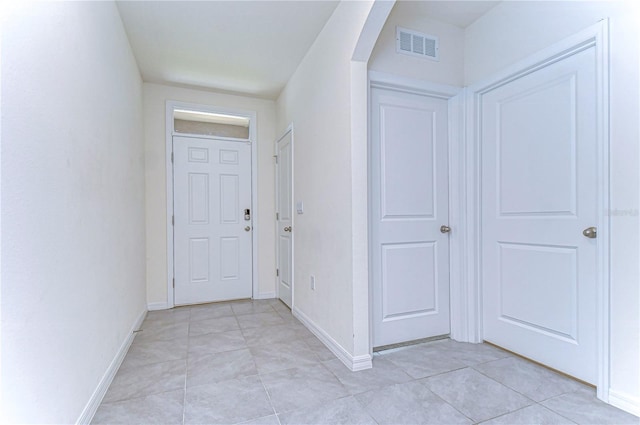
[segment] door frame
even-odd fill
[[[580,32],[540,51],[478,83],[469,86],[466,90],[466,137],[464,149],[466,165],[465,199],[468,221],[466,229],[466,263],[464,285],[465,298],[469,300],[467,311],[468,332],[466,341],[477,343],[483,341],[482,304],[482,216],[482,185],[481,108],[482,96],[489,91],[588,48],[595,47],[596,51],[597,141],[597,203],[598,217],[596,225],[598,229],[597,260],[597,316],[596,321],[597,343],[597,397],[609,403],[609,381],[610,357],[609,334],[610,314],[609,307],[610,285],[610,223],[606,213],[610,208],[609,157],[610,153],[609,130],[609,54],[608,21],[605,19]]]
[[[462,88],[375,71],[368,71],[368,115],[367,176],[367,200],[369,285],[369,353],[373,354],[373,284],[372,280],[374,264],[372,260],[373,247],[372,242],[373,223],[372,216],[372,195],[373,183],[372,179],[371,114],[371,88],[378,88],[448,100],[448,134],[449,138],[448,153],[449,201],[449,226],[453,229],[449,236],[450,325],[450,336],[457,341],[464,337],[466,324],[462,319],[466,316],[463,312],[466,308],[465,294],[462,290],[464,261],[464,214],[461,213],[464,206],[464,179],[460,178],[464,169],[464,152],[463,147],[464,125],[464,94]]]
[[[174,129],[173,110],[178,109],[186,109],[194,111],[241,116],[249,119],[249,142],[251,146],[251,202],[252,218],[251,223],[252,231],[252,298],[256,298],[259,293],[258,254],[258,227],[257,212],[258,208],[257,183],[257,152],[256,111],[251,111],[170,100],[166,100],[165,113],[165,156],[166,178],[166,226],[167,248],[167,308],[175,307],[174,296],[174,228],[173,223],[174,205],[173,201],[174,197],[173,154],[173,135],[184,136],[185,134],[175,134]],[[199,135],[195,137],[206,139],[235,141],[239,139]]]
[[[290,145],[291,147],[291,209],[290,213],[291,217],[291,226],[295,229],[294,186],[294,124],[290,123],[280,137],[277,138],[274,144],[275,172],[275,203],[276,211],[278,208],[279,187],[278,183],[279,173],[278,143],[290,133],[291,137]],[[294,276],[295,264],[294,260],[295,256],[295,232],[291,232],[291,272],[290,276],[291,292],[291,310],[293,310],[295,303],[295,274]],[[278,241],[279,223],[279,219],[275,219],[275,231],[276,269],[278,269],[280,264],[279,260],[280,253]],[[280,300],[279,293],[279,276],[276,276],[275,282],[276,288],[276,298]]]

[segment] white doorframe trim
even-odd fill
[[[294,197],[294,127],[293,121],[287,127],[283,134],[278,138],[274,144],[274,157],[277,157],[278,153],[278,143],[291,132],[291,139],[290,143],[291,149],[291,198],[292,202],[290,214],[291,214],[291,225],[295,230]],[[291,232],[291,274],[290,278],[291,290],[291,310],[293,311],[295,300],[295,292],[294,278],[295,261],[294,263],[295,252],[294,248],[295,242],[295,232]],[[278,208],[279,193],[278,180],[278,161],[276,161],[275,186],[275,203],[276,211]],[[276,268],[280,267],[279,266],[278,230],[278,219],[276,219],[275,224],[276,238],[275,242],[276,260]],[[279,298],[279,277],[276,275],[276,289],[275,293],[278,300]]]
[[[459,87],[440,84],[374,71],[369,71],[369,89],[368,98],[371,99],[371,88],[382,88],[399,92],[416,94],[448,100],[449,126],[448,166],[449,182],[449,225],[452,229],[449,242],[450,262],[449,266],[450,276],[450,312],[451,338],[458,340],[465,340],[466,316],[467,306],[463,290],[463,276],[460,272],[464,266],[464,215],[460,213],[464,205],[464,172],[464,146],[463,142],[464,130],[463,90]],[[372,205],[371,158],[371,139],[372,129],[369,128],[367,168],[368,182],[368,231],[371,236],[373,222],[371,218]],[[373,353],[373,333],[372,282],[369,278],[369,305],[370,353]],[[369,255],[369,276],[373,276],[371,256],[372,252],[371,239],[369,235],[368,251]],[[369,103],[369,123],[371,123],[371,112]]]
[[[252,298],[259,297],[258,250],[258,226],[257,213],[258,209],[257,182],[257,131],[256,123],[257,115],[255,111],[251,111],[177,101],[166,100],[165,129],[165,156],[166,178],[166,217],[167,251],[167,308],[175,307],[173,282],[174,274],[174,243],[172,217],[173,213],[173,166],[172,161],[174,128],[173,111],[177,109],[185,109],[204,112],[235,115],[249,118],[249,141],[251,145],[251,163],[252,203],[251,207],[252,211]],[[203,138],[212,138],[207,136],[197,136]]]
[[[466,168],[468,172],[466,180],[466,196],[468,218],[466,256],[467,260],[465,286],[466,295],[469,300],[469,342],[481,342],[483,337],[482,318],[482,261],[480,248],[482,239],[481,224],[481,167],[480,124],[481,120],[479,107],[483,95],[493,89],[591,47],[596,49],[597,112],[598,128],[597,202],[598,211],[597,278],[598,292],[597,307],[598,315],[597,320],[598,360],[597,397],[606,402],[609,401],[610,350],[609,341],[609,328],[610,320],[609,303],[610,281],[610,223],[606,212],[610,210],[609,156],[610,152],[609,135],[609,57],[608,20],[602,21],[513,65],[485,80],[469,87],[467,97],[467,113]]]

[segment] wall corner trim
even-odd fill
[[[353,356],[306,315],[296,307],[294,306],[292,310],[293,315],[302,322],[302,324],[318,338],[338,359],[342,361],[349,370],[356,371],[368,369],[372,368],[372,356],[368,354],[357,356]]]
[[[126,337],[109,366],[100,380],[96,388],[84,408],[76,423],[78,425],[90,424],[115,376],[119,369],[133,341],[135,335],[134,332],[139,329],[147,314],[147,310],[145,308],[138,316],[129,331]]]

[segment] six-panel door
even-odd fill
[[[249,143],[225,141],[201,138],[175,136],[173,140],[174,160],[174,208],[175,220],[174,231],[175,305],[248,298],[252,297],[252,220],[245,217],[245,209],[251,209],[251,151]]]

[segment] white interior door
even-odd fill
[[[277,143],[276,187],[277,207],[277,259],[278,263],[277,270],[277,288],[278,296],[287,306],[292,307],[292,271],[293,225],[292,215],[293,211],[292,198],[293,194],[292,185],[292,132],[288,131]]]
[[[372,88],[371,127],[371,218],[372,222],[371,247],[373,294],[373,343],[376,347],[450,333],[449,300],[449,248],[448,233],[441,233],[441,226],[448,226],[448,102],[442,99],[379,88]]]
[[[245,208],[251,215],[251,143],[225,141],[201,138],[173,136],[174,165],[174,268],[175,284],[174,297],[176,305],[248,298],[252,297],[252,259],[251,216],[245,216]]]
[[[596,239],[585,237],[582,231],[597,224],[596,198],[597,184],[596,150],[597,131],[596,109],[595,47],[591,47],[498,87],[483,95],[481,105],[482,193],[482,247],[484,339],[588,382],[595,383],[597,370],[596,333]]]

